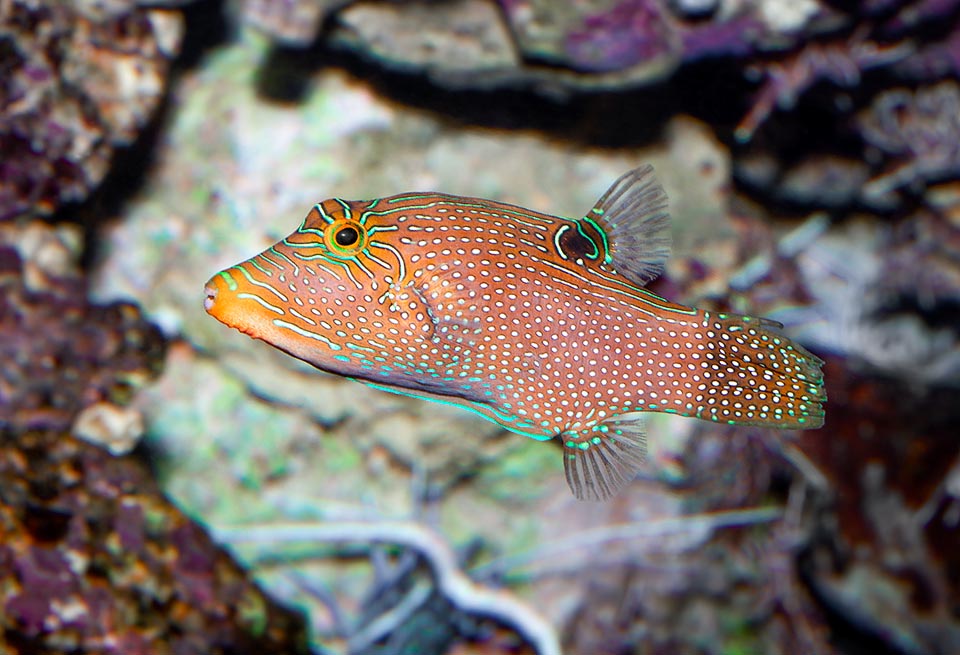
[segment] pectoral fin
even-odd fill
[[[482,331],[479,307],[479,295],[476,289],[452,277],[448,265],[441,265],[435,274],[427,278],[411,283],[408,288],[421,302],[433,327],[431,338],[438,343],[460,344],[464,348],[472,347]]]

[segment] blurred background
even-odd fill
[[[361,655],[960,654],[960,3],[956,0],[247,0],[0,0],[0,653],[320,653]],[[617,175],[649,161],[671,197],[674,251],[653,291],[686,304],[770,317],[826,362],[827,420],[820,431],[789,433],[652,416],[650,466],[621,494],[606,504],[578,503],[565,487],[559,446],[526,440],[461,410],[387,394],[319,372],[219,324],[202,311],[203,284],[214,272],[257,253],[294,229],[311,205],[330,196],[364,200],[419,189],[485,197],[565,216],[582,216]]]

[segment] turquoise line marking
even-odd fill
[[[343,280],[343,278],[333,270],[329,268],[323,263],[317,262],[316,265],[323,270],[331,275],[334,279],[338,281],[338,282]]]
[[[269,310],[281,315],[285,315],[285,313],[282,309],[272,305],[257,295],[245,292],[237,293],[237,298],[254,300]]]
[[[292,266],[293,266],[293,276],[299,276],[300,270],[299,265],[294,262],[288,257],[273,246],[271,246],[268,251],[284,260]]]
[[[373,348],[365,347],[351,342],[347,342],[346,347],[352,350],[357,350],[371,352],[375,352]]]
[[[329,216],[326,212],[322,206],[322,203],[317,203],[314,207],[320,215],[323,220],[329,224],[331,224],[336,220]]]
[[[479,209],[488,212],[497,212],[529,220],[536,221],[537,224],[527,224],[533,227],[540,227],[551,224],[558,220],[574,222],[570,219],[546,215],[538,216],[522,208],[492,201],[488,203],[471,203],[463,202],[455,196],[439,194],[416,194],[396,196],[385,200],[389,203],[392,203],[430,198],[438,198],[434,201],[421,205],[406,206],[401,208],[393,208],[379,212],[370,212],[370,215],[381,216],[401,211],[432,209],[438,205],[446,205],[456,208]]]
[[[247,262],[255,268],[268,277],[272,277],[272,272],[268,271],[263,267],[255,260],[258,258],[252,258]]]
[[[445,400],[427,392],[419,392],[392,387],[362,379],[350,378],[382,391],[456,407],[460,407],[493,422],[510,431],[539,441],[546,441],[551,439],[556,435],[539,432],[530,432],[523,429],[536,427],[534,423],[501,413],[491,406],[484,405],[461,399],[455,399]]]
[[[320,254],[308,256],[301,255],[298,253],[294,253],[294,256],[304,261],[311,261],[322,260],[330,264],[334,264],[343,267],[349,278],[357,287],[362,289],[362,287],[353,275],[353,274],[349,266],[343,261],[325,254]],[[341,278],[337,277],[339,281]]]
[[[311,325],[316,326],[317,324],[314,320],[302,314],[292,307],[289,308],[290,313],[296,316],[305,322]]]
[[[366,254],[366,251],[362,251],[356,255],[351,256],[348,260],[353,262],[371,279],[377,279],[373,272],[366,267],[359,259],[358,255],[362,254]],[[360,285],[354,279],[354,281],[359,287]]]
[[[403,209],[416,209],[429,208],[434,206],[438,203],[444,201],[444,198],[437,194],[430,193],[422,194],[413,193],[415,194],[402,194],[385,199],[388,204],[389,204],[411,200],[420,200],[430,198],[438,198],[437,200],[424,206],[405,208]],[[397,211],[394,209],[384,210],[387,212]]]
[[[269,290],[286,303],[289,303],[289,299],[283,294],[271,285],[255,280],[249,272],[240,265],[231,267],[240,271],[250,284]]]
[[[222,278],[227,285],[230,291],[236,291],[238,287],[237,283],[229,273],[227,270],[218,273],[218,276]]]
[[[362,253],[369,259],[374,262],[382,268],[388,270],[392,270],[392,267],[388,263],[366,250]],[[370,247],[375,245],[373,241],[369,243]],[[383,247],[378,245],[377,247]]]
[[[405,261],[400,251],[391,245],[377,241],[371,240],[369,246],[388,250],[397,258],[398,264],[398,273],[397,282],[403,282],[406,278],[406,266]],[[373,257],[369,252],[367,256],[373,258]]]
[[[279,271],[284,273],[284,268],[279,264],[266,255],[266,251],[261,253],[258,257],[271,265]]]
[[[344,210],[345,216],[346,219],[350,220],[352,219],[351,212],[351,208],[347,202],[340,198],[333,198],[334,201],[341,205]]]
[[[302,243],[291,242],[288,238],[285,238],[280,242],[284,245],[292,249],[326,249],[325,244],[321,241]],[[322,236],[322,233],[308,228],[299,232],[312,232]]]
[[[310,331],[288,322],[280,319],[273,319],[272,322],[275,326],[288,329],[302,336],[325,343],[333,350],[338,351],[343,349],[339,344],[334,343],[324,336]]]

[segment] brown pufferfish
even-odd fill
[[[552,216],[501,202],[436,193],[409,193],[367,201],[326,200],[314,206],[293,233],[261,254],[216,274],[206,285],[205,309],[218,320],[324,370],[385,390],[463,407],[517,433],[539,440],[560,438],[567,481],[576,498],[594,500],[609,498],[631,479],[647,454],[642,412],[664,412],[731,424],[797,429],[817,429],[824,421],[822,361],[777,331],[779,324],[766,319],[700,310],[665,300],[642,287],[661,273],[670,245],[666,194],[647,165],[622,175],[582,219]]]

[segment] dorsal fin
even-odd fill
[[[667,209],[668,198],[662,187],[656,180],[652,166],[645,165],[628,172],[616,180],[597,202],[583,220],[596,223],[606,238],[606,252],[605,262],[637,284],[644,285],[659,276],[670,253],[670,219]]]

